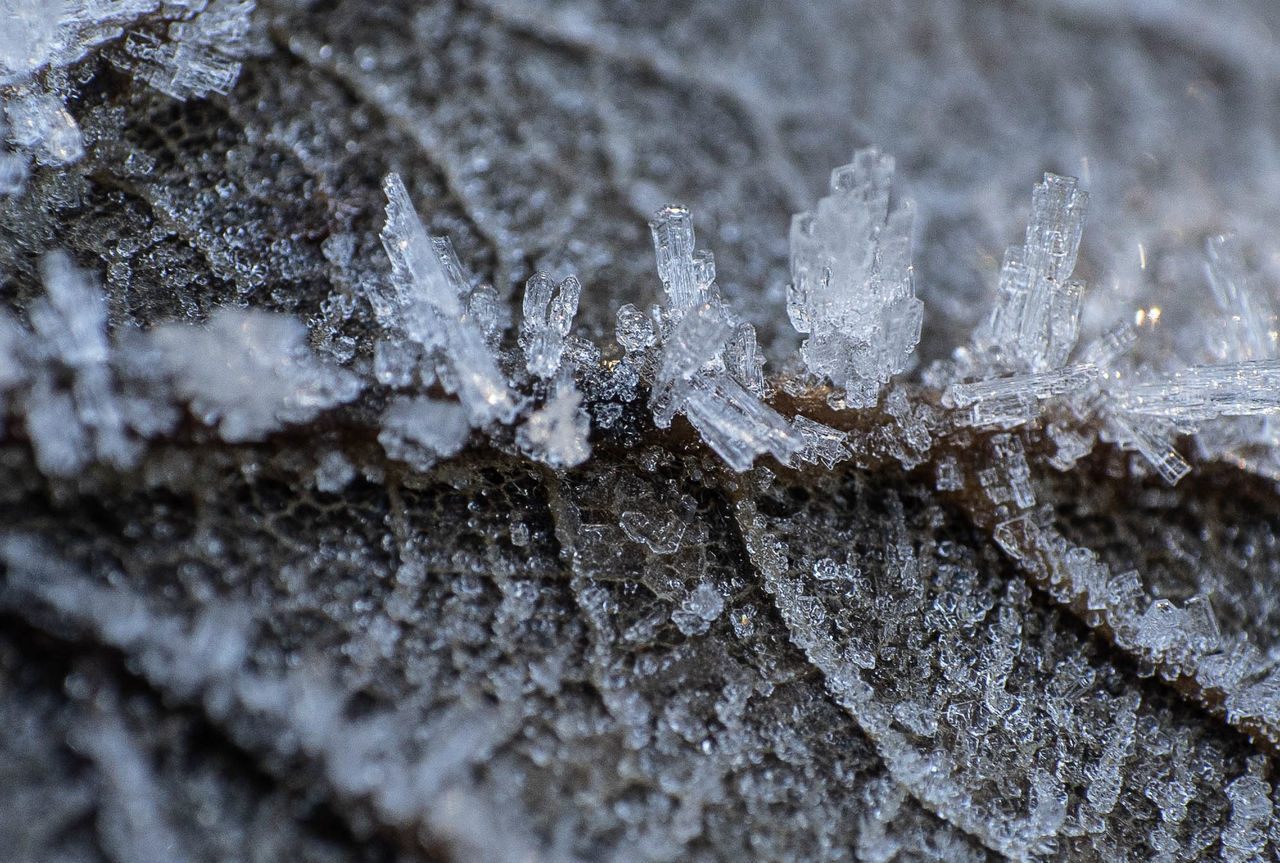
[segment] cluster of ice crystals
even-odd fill
[[[1082,233],[1088,198],[1075,179],[1047,173],[1033,191],[1033,210],[1024,246],[1008,248],[1000,273],[996,303],[985,325],[974,336],[975,347],[996,367],[1016,372],[1038,372],[1061,367],[1075,345],[1083,284],[1071,279]]]
[[[184,99],[228,92],[239,74],[255,0],[185,0],[163,3],[158,0],[0,0],[0,142],[14,149],[0,152],[0,196],[21,190],[31,156],[42,165],[61,166],[77,161],[85,153],[81,130],[64,103],[70,92],[64,70],[84,57],[92,48],[116,41],[124,43],[107,50],[108,59],[144,83],[175,98]]]
[[[650,401],[657,425],[667,427],[676,413],[683,413],[708,445],[736,471],[747,470],[759,453],[768,452],[783,463],[804,446],[804,439],[792,429],[788,421],[761,400],[761,363],[751,325],[737,321],[723,305],[716,285],[713,255],[696,249],[690,213],[683,207],[666,207],[650,223],[660,276],[669,301],[662,319],[664,334]],[[643,326],[628,315],[625,324],[621,316],[619,330],[623,338],[637,346],[648,341]]]
[[[1053,396],[1074,392],[1090,382],[1097,369],[1092,362],[1071,366],[1066,362],[1076,344],[1083,284],[1070,279],[1078,251],[1088,197],[1073,179],[1047,173],[1033,191],[1033,210],[1024,245],[1008,248],[999,276],[995,302],[987,320],[974,333],[971,346],[957,350],[957,373],[964,378],[977,377],[976,381],[956,381],[948,387],[945,399],[956,407],[969,408],[971,424],[981,427],[1012,427],[1039,416],[1042,401]]]
[[[454,455],[462,449],[470,433],[470,427],[465,409],[455,402],[424,397],[403,397],[392,402],[383,415],[378,439],[389,456],[407,463],[420,470],[427,470],[440,459]]]
[[[162,36],[135,30],[128,33],[120,50],[112,55],[113,62],[157,90],[180,100],[203,97],[213,93],[226,94],[238,78],[251,16],[257,0],[186,0],[174,5],[188,8],[188,16],[169,22]]]
[[[19,341],[27,340],[28,367],[0,375],[12,384],[30,374],[25,402],[26,425],[36,450],[37,463],[46,474],[70,475],[96,458],[118,466],[130,465],[137,454],[136,443],[130,438],[120,406],[115,396],[109,358],[105,302],[94,284],[63,253],[53,253],[43,258],[41,271],[47,294],[31,306],[30,318],[35,337],[26,339],[12,326],[6,339],[12,351]]]
[[[1268,475],[1280,475],[1280,393],[1275,386],[1280,377],[1280,321],[1267,294],[1248,267],[1237,237],[1220,235],[1207,240],[1206,275],[1218,313],[1204,315],[1197,321],[1203,333],[1204,351],[1199,363],[1174,372],[1140,374],[1118,388],[1117,397],[1132,414],[1148,418],[1149,423],[1164,422],[1196,433],[1197,450],[1209,457],[1225,457]]]
[[[364,387],[355,374],[317,359],[307,344],[307,328],[294,318],[260,311],[225,309],[215,312],[207,326],[193,327],[182,324],[167,324],[153,330],[152,342],[160,352],[177,394],[187,400],[194,415],[206,424],[217,425],[220,436],[227,441],[257,440],[287,424],[306,422],[328,408],[354,400]]]
[[[495,422],[510,422],[518,407],[483,329],[468,310],[466,300],[472,294],[448,239],[429,238],[414,208],[405,185],[397,174],[390,174],[383,184],[388,203],[382,241],[391,263],[394,300],[391,321],[413,343],[429,354],[439,353],[442,363],[442,379],[446,388],[458,395],[473,425],[482,426]]]
[[[1033,192],[1033,211],[1024,246],[1009,248],[1001,270],[995,304],[986,322],[975,331],[971,345],[956,351],[954,374],[943,394],[943,403],[963,411],[963,421],[976,428],[1009,429],[1039,420],[1052,401],[1066,416],[1049,424],[1048,434],[1059,446],[1052,463],[1065,470],[1090,450],[1098,435],[1140,452],[1169,483],[1177,482],[1190,468],[1173,447],[1174,428],[1168,421],[1134,409],[1136,402],[1127,394],[1131,376],[1115,366],[1134,341],[1130,327],[1113,331],[1080,350],[1075,361],[1070,360],[1078,339],[1083,282],[1071,279],[1081,237],[1087,194],[1077,188],[1076,179],[1047,174]]]
[[[912,207],[905,202],[890,202],[894,160],[871,148],[857,152],[852,163],[832,172],[830,196],[820,200],[815,211],[794,216],[791,228],[791,284],[786,308],[796,331],[808,335],[800,351],[809,371],[843,389],[846,405],[854,408],[873,406],[884,383],[907,366],[921,332],[923,305],[914,295],[910,254]]]
[[[525,454],[554,468],[572,467],[586,461],[591,452],[589,441],[590,424],[586,411],[581,407],[582,395],[570,382],[558,387],[546,404],[534,412],[517,431],[517,441]]]

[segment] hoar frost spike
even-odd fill
[[[857,152],[852,163],[832,172],[831,195],[820,200],[815,211],[794,216],[791,228],[791,287],[786,308],[796,331],[808,335],[800,351],[809,371],[843,389],[848,407],[874,406],[881,388],[891,377],[906,368],[920,336],[924,306],[914,295],[910,250],[912,207],[907,202],[890,202],[894,160],[871,148]]]
[[[474,426],[482,426],[494,422],[510,422],[516,411],[516,402],[481,329],[467,313],[464,297],[470,292],[448,241],[437,243],[428,236],[413,207],[402,179],[393,173],[384,180],[387,221],[380,237],[391,261],[397,322],[407,337],[427,351],[441,351],[449,373],[444,384],[457,393]]]
[[[651,398],[656,424],[666,428],[676,412],[684,413],[706,443],[736,471],[747,470],[759,453],[768,452],[783,463],[805,446],[805,440],[781,415],[760,400],[758,387],[762,387],[754,329],[733,317],[721,302],[715,280],[714,260],[709,252],[695,250],[690,212],[682,207],[666,207],[650,223],[660,276],[670,302],[663,314],[663,340]]]

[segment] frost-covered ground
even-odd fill
[[[1280,746],[1280,266],[1274,236],[1280,192],[1280,8],[1269,3],[1127,2],[842,4],[533,2],[387,3],[225,0],[0,0],[0,728],[0,844],[15,860],[685,860],[1273,860],[1280,851],[1274,759]]]

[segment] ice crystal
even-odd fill
[[[465,409],[455,402],[420,397],[398,399],[389,406],[383,417],[378,439],[389,456],[407,462],[421,470],[427,470],[441,458],[454,455],[461,450],[470,432]]]
[[[222,439],[233,442],[259,439],[287,424],[306,422],[325,409],[354,400],[363,387],[360,381],[348,371],[326,364],[313,355],[306,344],[306,328],[292,318],[256,311],[223,310],[217,312],[206,327],[195,328],[179,324],[163,326],[154,331],[153,339],[173,380],[177,395],[186,400],[195,416],[206,424],[216,425]]]
[[[589,457],[591,449],[588,438],[590,428],[587,414],[581,406],[582,396],[571,384],[561,384],[545,405],[533,413],[518,430],[517,439],[523,451],[532,458],[556,468],[571,467],[582,463]]]
[[[537,273],[526,283],[520,339],[525,352],[527,368],[530,374],[542,379],[552,378],[559,370],[565,345],[577,309],[581,286],[576,278],[570,276],[557,285],[546,273]]]
[[[427,352],[439,351],[448,374],[443,378],[446,387],[458,394],[473,424],[484,425],[494,421],[507,422],[514,416],[517,407],[482,328],[468,312],[465,301],[471,293],[448,239],[428,237],[399,175],[389,175],[384,182],[387,221],[380,237],[392,263],[395,300],[394,323],[409,340]]]
[[[804,442],[781,415],[761,401],[757,391],[760,366],[750,325],[737,322],[723,305],[716,286],[714,261],[710,253],[695,249],[691,217],[685,208],[669,207],[656,214],[650,225],[661,279],[669,300],[666,332],[650,401],[658,427],[667,427],[676,413],[683,413],[710,447],[737,471],[747,470],[759,453],[768,452],[784,463]],[[622,339],[636,346],[648,341],[629,313],[619,327]]]
[[[849,407],[873,406],[884,383],[907,366],[921,332],[923,305],[914,295],[910,254],[912,207],[901,201],[890,203],[894,159],[871,149],[857,152],[852,163],[833,171],[830,184],[832,195],[819,201],[816,211],[795,216],[791,228],[791,286],[786,309],[797,332],[808,335],[800,351],[809,370],[842,388]]]
[[[170,22],[161,36],[134,30],[128,33],[121,48],[112,58],[117,65],[160,92],[181,100],[227,93],[239,75],[252,13],[257,0],[199,0],[195,3],[182,3],[195,14]]]

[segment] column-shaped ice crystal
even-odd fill
[[[213,93],[227,94],[238,77],[252,13],[257,0],[209,0],[206,6],[189,19],[175,21],[168,26],[163,38],[140,31],[129,32],[121,51],[112,54],[113,62],[157,90],[180,100],[203,97]]]
[[[1177,372],[1151,377],[1115,388],[1116,397],[1125,410],[1133,413],[1165,417],[1174,420],[1196,421],[1225,416],[1255,416],[1280,414],[1280,359],[1272,359],[1190,367]]]
[[[663,338],[649,401],[658,427],[668,427],[677,411],[684,413],[706,443],[736,470],[746,470],[758,454],[769,451],[782,462],[804,446],[804,439],[783,417],[759,399],[763,386],[754,328],[733,318],[719,301],[712,255],[694,249],[694,236],[688,211],[681,207],[668,207],[658,212],[650,223],[660,275],[670,302],[663,315]],[[637,347],[649,341],[647,326],[639,312],[627,312],[625,323],[620,313],[620,337]]]
[[[910,256],[911,205],[901,201],[891,207],[892,158],[869,149],[856,152],[853,163],[834,170],[830,181],[831,195],[820,200],[815,211],[795,215],[791,229],[791,281],[787,309],[795,330],[808,336],[800,351],[809,370],[844,390],[847,405],[860,408],[874,404],[884,383],[905,368],[920,336],[923,307],[914,294]]]
[[[1076,341],[1082,284],[1070,280],[1075,264],[1088,198],[1087,193],[1078,189],[1076,179],[1047,173],[1033,191],[1033,210],[1024,246],[1008,248],[1000,274],[996,302],[988,320],[975,336],[976,346],[1000,367],[1012,371],[1041,371],[1063,365]]]
[[[713,287],[715,279],[714,258],[709,251],[695,249],[695,241],[691,215],[687,207],[669,206],[657,212],[649,224],[653,238],[659,275],[669,300],[669,307],[675,311],[683,311],[714,299]]]
[[[464,298],[470,293],[449,241],[429,238],[418,217],[401,178],[393,172],[384,181],[387,221],[380,237],[391,262],[396,321],[407,337],[429,351],[440,350],[450,373],[444,380],[446,387],[457,393],[474,426],[511,421],[516,411],[515,400],[482,331],[467,313]]]
[[[533,275],[526,284],[519,340],[525,354],[527,370],[534,376],[544,380],[553,377],[559,369],[567,337],[577,310],[581,286],[576,277],[570,276],[557,285],[547,274],[539,272]]]

